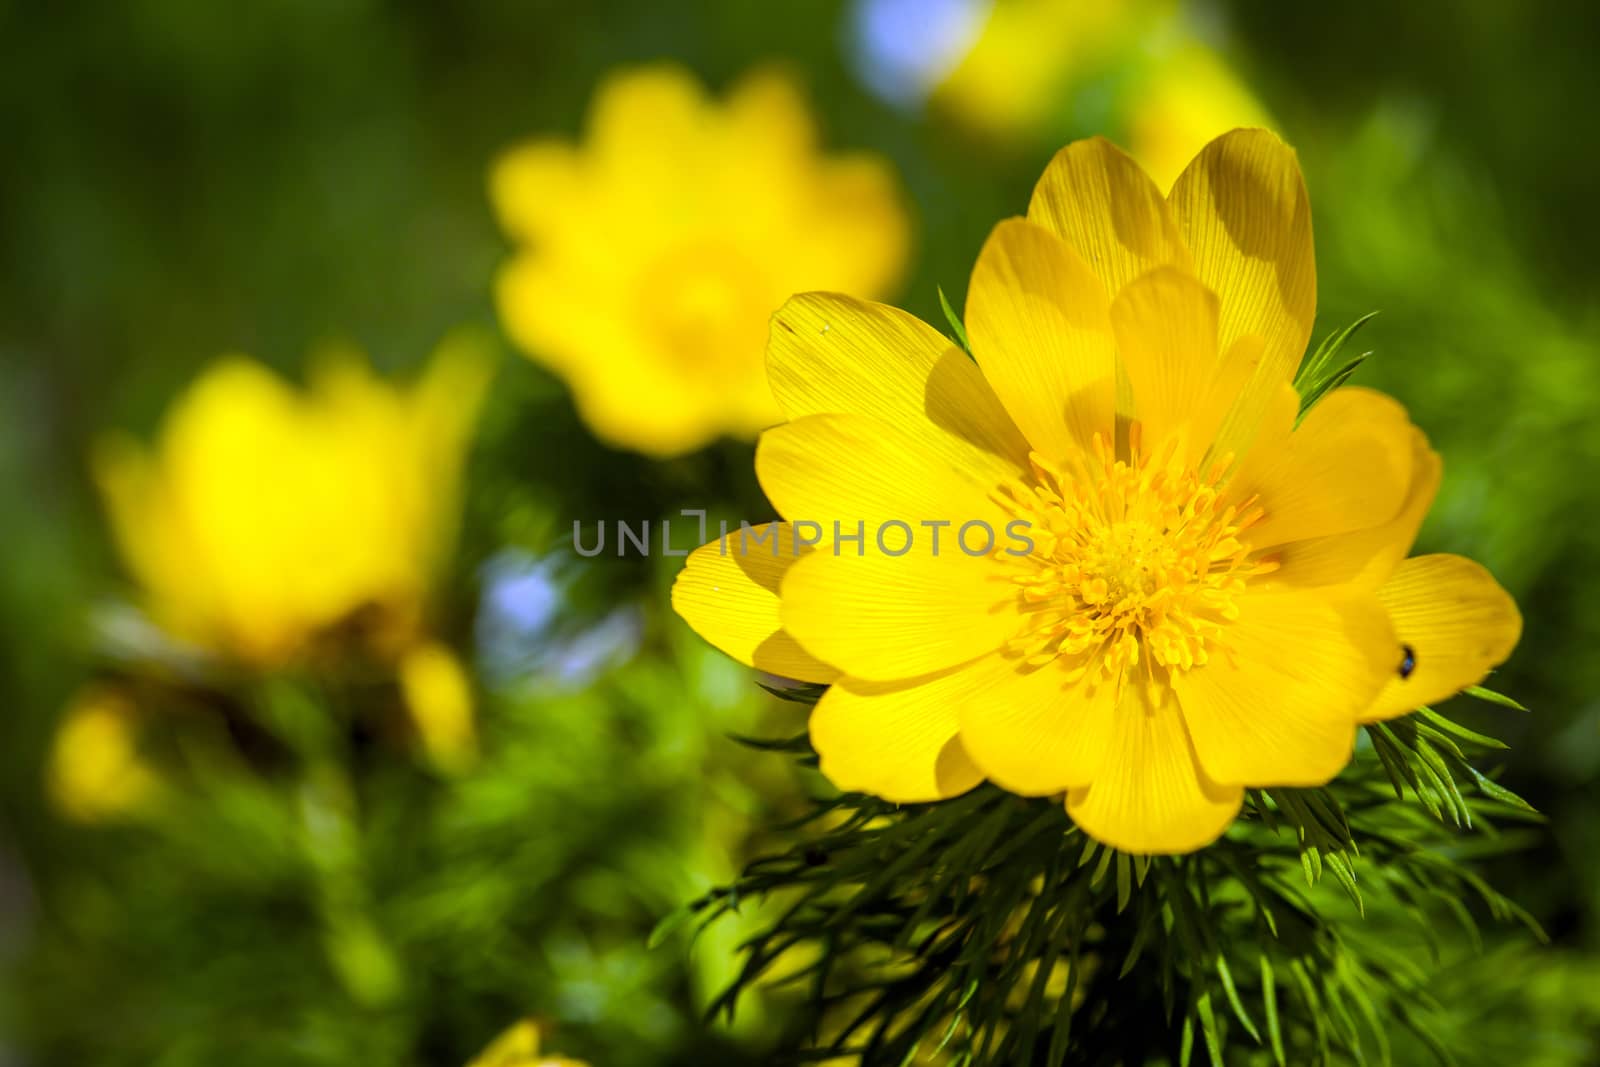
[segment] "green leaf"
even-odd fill
[[[1260,957],[1260,963],[1263,1003],[1270,1044],[1277,1067],[1287,1067],[1280,1020],[1278,1011],[1275,980],[1271,963],[1267,953],[1263,952]]]
[[[1051,1042],[1047,1054],[1047,1063],[1054,1067],[1060,1067],[1064,1064],[1069,1051],[1073,1017],[1073,1007],[1080,970],[1078,946],[1079,940],[1074,938],[1071,945],[1069,959],[1069,971],[1066,987],[1058,1002]]]
[[[1301,961],[1295,960],[1290,963],[1290,973],[1294,978],[1306,1010],[1306,1016],[1311,1023],[1322,1062],[1329,1060],[1329,1049],[1327,1028],[1324,1022],[1324,1010],[1307,970]]]
[[[1418,737],[1413,748],[1421,760],[1420,770],[1431,777],[1431,781],[1449,806],[1452,820],[1459,826],[1470,828],[1471,824],[1470,812],[1443,758],[1426,739]]]
[[[1097,888],[1104,879],[1110,867],[1111,862],[1116,853],[1114,849],[1107,847],[1102,850],[1099,860],[1091,877],[1090,885]]]
[[[1482,686],[1469,686],[1463,692],[1480,700],[1501,705],[1519,711],[1528,712],[1527,708],[1512,698]]]
[[[1300,415],[1304,416],[1325,394],[1343,384],[1365,359],[1372,355],[1369,351],[1354,357],[1342,357],[1342,351],[1349,340],[1369,321],[1376,315],[1375,310],[1326,337],[1313,354],[1301,367],[1294,381],[1294,388],[1301,398]]]
[[[1326,375],[1329,367],[1333,366],[1349,339],[1377,315],[1378,311],[1372,311],[1325,337],[1311,356],[1303,362],[1295,379],[1295,389],[1303,395],[1302,386]]]
[[[1132,874],[1130,857],[1125,853],[1119,851],[1116,855],[1117,913],[1121,914],[1127,908],[1132,892]]]
[[[675,909],[664,916],[655,924],[647,938],[646,946],[648,950],[653,951],[659,947],[690,920],[698,911],[691,905],[686,905]]]
[[[1208,990],[1200,996],[1197,1002],[1197,1011],[1211,1067],[1226,1067],[1222,1055],[1222,1044],[1211,1000],[1211,995]]]
[[[1530,814],[1539,814],[1536,808],[1517,794],[1468,765],[1467,769],[1477,787],[1484,795]]]
[[[953,333],[955,340],[966,353],[971,357],[971,349],[963,322],[954,309],[943,291],[941,286],[937,290],[942,310]]]
[[[1414,714],[1439,730],[1465,742],[1486,748],[1502,750],[1510,747],[1503,742],[1493,737],[1472,731],[1442,716],[1428,708],[1424,707],[1417,710]]]
[[[1392,1053],[1386,1028],[1383,1024],[1376,1005],[1361,981],[1351,980],[1344,983],[1345,991],[1355,1003],[1358,1010],[1377,1043],[1380,1063],[1387,1067],[1392,1064]]]
[[[1123,962],[1118,978],[1125,978],[1133,969],[1151,938],[1159,921],[1159,913],[1157,909],[1147,907],[1142,910],[1133,940]]]
[[[1366,728],[1373,747],[1392,785],[1396,798],[1403,800],[1405,795],[1404,786],[1408,782],[1416,789],[1416,779],[1398,742],[1383,723],[1369,724]]]
[[[1225,956],[1220,954],[1216,959],[1215,964],[1226,997],[1235,1016],[1257,1043],[1261,1042],[1260,1034],[1244,1007],[1239,995]]]
[[[727,738],[737,744],[757,751],[808,754],[812,751],[808,734],[803,734],[789,738],[760,738],[733,733],[727,733]]]
[[[826,691],[828,687],[822,684],[801,682],[791,686],[780,687],[757,681],[758,686],[769,694],[786,701],[808,705],[815,705]]]

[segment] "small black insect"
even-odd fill
[[[1400,679],[1408,679],[1417,666],[1416,653],[1413,647],[1407,644],[1402,646],[1402,657],[1398,671]]]

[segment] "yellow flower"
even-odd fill
[[[1333,391],[1300,422],[1292,380],[1313,327],[1315,279],[1310,206],[1294,153],[1265,130],[1236,130],[1207,145],[1166,197],[1127,156],[1102,139],[1073,143],[1057,155],[1038,184],[1026,218],[1001,222],[982,251],[970,283],[965,320],[976,363],[929,326],[895,309],[825,294],[798,295],[776,317],[768,360],[774,391],[790,422],[763,435],[755,467],[769,499],[792,526],[776,555],[737,536],[696,550],[674,588],[675,607],[704,637],[746,663],[783,676],[831,684],[810,718],[822,770],[836,785],[902,802],[931,801],[967,790],[985,778],[1022,795],[1064,795],[1068,813],[1098,841],[1135,853],[1189,852],[1217,838],[1239,811],[1245,787],[1326,783],[1351,759],[1357,726],[1449,697],[1506,658],[1521,632],[1517,608],[1481,566],[1451,555],[1404,558],[1440,481],[1440,461],[1396,402],[1358,387]],[[960,527],[979,521],[999,535],[984,553],[981,526],[959,543]]]
[[[256,363],[235,355],[217,362],[169,411],[154,450],[122,437],[103,442],[94,468],[124,561],[141,588],[150,617],[175,637],[255,667],[275,668],[310,650],[317,640],[355,635],[369,653],[396,655],[418,638],[432,579],[453,543],[460,469],[487,381],[487,365],[470,342],[447,343],[417,385],[403,389],[377,379],[359,359],[343,352],[317,366],[309,390],[296,390]]]
[[[1078,0],[997,0],[966,54],[935,90],[933,102],[963,124],[1003,139],[1035,138],[1072,125],[1110,89],[1114,120],[1121,125],[1128,151],[1166,191],[1190,159],[1210,140],[1233,127],[1271,125],[1265,111],[1220,53],[1192,35],[1178,6],[1164,0],[1115,0],[1109,3],[1083,3]]]
[[[708,99],[691,75],[677,67],[658,66],[613,76],[598,91],[582,147],[546,139],[508,153],[492,170],[491,194],[505,228],[522,247],[499,274],[498,293],[503,320],[516,343],[569,382],[582,416],[597,436],[610,443],[660,457],[681,454],[726,433],[748,437],[781,419],[767,388],[760,357],[772,312],[793,292],[822,288],[867,297],[883,296],[902,271],[909,227],[889,166],[873,156],[823,157],[804,102],[790,83],[771,73],[749,77],[722,104]]]
[[[1222,57],[1204,45],[1189,43],[1153,65],[1144,77],[1131,87],[1123,116],[1129,150],[1163,191],[1169,189],[1190,160],[1213,138],[1236,127],[1266,127],[1272,125],[1266,111]]]
[[[131,701],[115,689],[93,684],[83,689],[71,701],[54,739],[46,772],[49,795],[59,812],[81,822],[97,822],[131,814],[156,796],[160,790],[159,778],[139,753],[136,711]]]
[[[1053,121],[1080,85],[1101,72],[1117,57],[1129,55],[1151,28],[1170,20],[1174,6],[1167,0],[1107,0],[1092,4],[1077,0],[995,0],[969,49],[933,92],[933,102],[964,124],[1003,138],[1027,137]]]
[[[541,1028],[535,1020],[522,1020],[501,1034],[477,1057],[470,1062],[466,1067],[587,1067],[583,1062],[568,1058],[541,1054]]]

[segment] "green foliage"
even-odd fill
[[[1344,350],[1347,343],[1363,326],[1378,314],[1375,310],[1327,336],[1312,354],[1302,363],[1293,384],[1300,397],[1300,414],[1302,418],[1324,395],[1344,384],[1356,370],[1372,353],[1368,351],[1352,356],[1345,356]]]
[[[15,1033],[52,1062],[108,1065],[323,1067],[461,1064],[518,1017],[534,1014],[556,1023],[547,1047],[609,1066],[761,1062],[759,1037],[702,1025],[702,1000],[727,979],[730,951],[708,943],[692,956],[680,937],[652,951],[646,936],[659,915],[687,896],[734,873],[750,819],[783,802],[790,785],[781,768],[749,768],[742,749],[717,732],[759,730],[767,703],[749,691],[743,670],[708,648],[650,652],[579,693],[546,684],[495,695],[484,711],[479,765],[447,779],[422,768],[382,687],[335,687],[305,678],[146,699],[162,716],[149,746],[170,789],[170,802],[126,824],[60,831],[81,849],[73,864],[39,872],[34,886],[46,914],[8,992]],[[595,768],[619,768],[611,787],[599,787]]]
[[[1520,921],[1540,937],[1536,922],[1471,868],[1475,860],[1516,848],[1524,838],[1502,828],[1538,819],[1529,806],[1467,762],[1500,744],[1425,709],[1396,722],[1372,726],[1353,766],[1326,788],[1251,790],[1243,816],[1222,840],[1198,853],[1177,857],[1134,856],[1101,847],[1073,826],[1058,799],[1024,799],[987,785],[947,802],[902,807],[853,793],[818,802],[790,847],[752,862],[737,881],[694,902],[671,920],[674,925],[693,914],[706,924],[759,898],[781,899],[784,909],[744,945],[744,967],[713,1006],[732,1015],[738,1002],[803,945],[815,958],[782,978],[809,993],[810,1029],[802,1060],[856,1054],[864,1065],[922,1062],[966,1065],[1175,1062],[1393,1062],[1396,1034],[1449,1063],[1462,1037],[1431,988],[1431,967],[1462,933],[1478,944],[1480,917]],[[771,745],[811,759],[804,737]]]

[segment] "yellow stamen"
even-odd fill
[[[1014,488],[1007,506],[1031,525],[1034,546],[1030,567],[1014,578],[1027,621],[1007,648],[1036,666],[1063,658],[1069,676],[1120,685],[1124,674],[1143,665],[1139,673],[1158,686],[1172,672],[1204,664],[1221,645],[1224,629],[1238,614],[1237,598],[1248,579],[1278,569],[1277,559],[1252,559],[1245,533],[1265,515],[1255,498],[1224,504],[1232,457],[1222,457],[1203,473],[1186,467],[1173,438],[1144,455],[1142,427],[1136,421],[1128,428],[1129,459],[1118,459],[1098,434],[1089,455],[1073,458],[1070,471],[1040,455],[1031,456],[1035,482]]]

